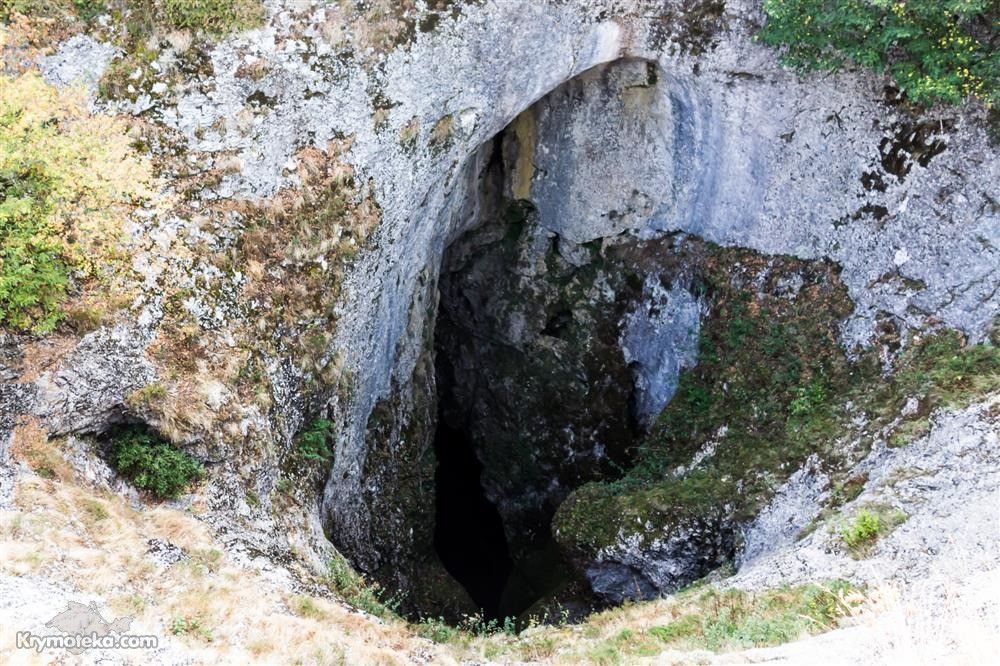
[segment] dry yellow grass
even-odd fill
[[[72,469],[58,450],[60,443],[49,439],[47,432],[35,418],[23,418],[14,430],[11,448],[11,454],[14,459],[24,463],[37,474],[44,479],[69,480],[72,476]]]
[[[207,526],[192,513],[164,507],[134,509],[122,498],[77,485],[69,479],[28,477],[18,481],[14,510],[0,513],[0,573],[68,582],[80,591],[102,597],[114,614],[135,616],[135,625],[158,635],[163,643],[197,663],[404,664],[420,658],[439,665],[465,661],[536,662],[560,664],[602,663],[614,653],[621,663],[645,663],[667,647],[646,638],[648,630],[697,610],[692,594],[628,606],[597,614],[578,625],[534,628],[517,637],[504,634],[480,637],[453,631],[445,644],[434,644],[417,636],[421,628],[396,620],[383,621],[352,611],[333,599],[287,591],[253,570],[239,565],[223,552]],[[851,654],[909,659],[908,663],[932,663],[931,657],[954,656],[957,663],[976,663],[991,650],[989,621],[971,622],[967,610],[968,597],[956,595],[948,603],[925,607],[902,601],[893,588],[878,588],[849,604],[855,627],[864,627],[864,645],[851,647]],[[189,558],[172,566],[162,566],[146,555],[149,539],[163,539],[185,550]],[[0,636],[0,660],[4,663],[46,663],[37,655],[12,649],[12,636]],[[993,574],[977,587],[979,598],[1000,590],[1000,574]],[[198,628],[173,635],[170,628],[180,618]],[[705,654],[670,653],[672,659],[704,658]],[[818,649],[808,643],[788,645],[790,651]],[[621,649],[621,654],[601,651],[611,644]]]
[[[35,576],[54,581],[65,581],[80,591],[101,596],[115,613],[135,615],[135,624],[161,636],[161,644],[172,644],[188,653],[196,663],[404,663],[403,655],[416,651],[430,653],[436,663],[452,663],[446,652],[415,636],[403,621],[380,621],[358,614],[332,599],[297,594],[298,606],[288,592],[272,585],[255,570],[242,567],[223,554],[207,527],[190,513],[162,507],[134,509],[118,496],[95,496],[95,491],[66,480],[49,480],[33,476],[17,482],[14,510],[0,513],[0,573],[17,576]],[[189,559],[165,568],[146,555],[149,539],[163,539],[185,550]],[[44,663],[45,659],[34,661],[31,653],[13,650],[13,636],[0,636],[0,662]],[[170,627],[175,618],[195,619],[204,630],[173,636]],[[303,600],[308,599],[309,613],[300,612]]]
[[[224,552],[209,526],[197,518],[203,507],[197,503],[183,511],[166,506],[136,507],[121,497],[77,483],[69,466],[37,422],[24,422],[15,433],[13,454],[24,461],[45,451],[45,464],[60,471],[49,478],[26,474],[16,484],[13,510],[0,512],[0,575],[27,577],[61,583],[104,600],[110,614],[134,616],[133,633],[149,632],[159,636],[162,644],[194,663],[402,664],[417,661],[442,665],[465,662],[643,663],[662,658],[691,664],[709,653],[664,652],[679,646],[658,642],[650,630],[706,610],[698,592],[622,607],[594,615],[579,625],[532,628],[518,636],[503,634],[477,636],[444,628],[438,645],[422,638],[429,628],[394,619],[381,620],[353,611],[336,599],[290,591],[255,569],[240,564]],[[965,589],[954,589],[946,579],[926,581],[926,598],[884,587],[842,600],[854,626],[836,643],[863,664],[885,657],[891,663],[980,663],[991,654],[993,618],[1000,593],[999,570],[969,583]],[[47,663],[52,655],[13,650],[13,636],[0,631],[0,663]],[[151,538],[167,541],[185,551],[187,559],[167,567],[146,555]],[[815,658],[831,646],[807,641],[769,650]],[[11,621],[0,607],[0,624]]]

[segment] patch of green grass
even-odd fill
[[[113,59],[108,65],[99,82],[98,91],[101,97],[108,99],[126,99],[134,101],[144,93],[148,93],[157,81],[157,72],[152,68],[152,64],[160,54],[155,50],[141,43],[128,49],[125,57]]]
[[[338,555],[329,561],[325,580],[328,586],[346,602],[359,609],[381,618],[389,617],[397,613],[398,601],[387,596],[386,592],[380,584],[374,581],[369,581],[361,574],[357,572],[343,556]]]
[[[14,14],[18,14],[32,18],[59,19],[69,18],[75,15],[87,23],[107,11],[106,3],[101,0],[0,0],[0,20],[9,21]]]
[[[261,24],[264,17],[264,9],[259,0],[161,0],[164,21],[173,27],[181,29],[202,30],[212,34],[220,35],[235,31],[250,29]]]
[[[682,602],[680,615],[671,623],[649,629],[647,633],[666,644],[714,651],[778,645],[806,635],[834,628],[840,618],[846,616],[861,601],[856,588],[844,581],[834,581],[825,585],[812,584],[754,593],[734,589],[721,591],[711,588],[678,597]]]
[[[146,428],[136,426],[125,429],[116,435],[111,448],[109,460],[114,468],[139,488],[150,491],[159,498],[172,498],[178,496],[193,483],[201,479],[205,473],[202,464],[185,452],[178,449]]]
[[[616,645],[611,642],[603,643],[592,649],[586,654],[587,662],[601,666],[615,666],[624,663],[624,658]]]
[[[894,429],[888,440],[889,446],[896,447],[906,446],[912,442],[927,435],[930,430],[930,421],[927,415],[910,420],[904,421]]]
[[[855,499],[860,495],[868,481],[869,477],[867,473],[863,473],[846,479],[833,481],[831,492],[830,506],[841,506]]]
[[[141,408],[148,408],[163,400],[167,397],[167,391],[165,387],[162,383],[156,382],[145,386],[131,393],[128,397],[128,402],[131,406]]]
[[[439,644],[443,644],[452,643],[462,636],[461,630],[450,625],[442,618],[426,618],[416,624],[416,633],[420,636]]]
[[[329,420],[321,418],[315,420],[298,434],[295,440],[295,455],[300,459],[306,461],[328,461],[333,454],[329,447],[328,442],[334,431],[334,424]]]
[[[852,522],[841,527],[840,534],[845,544],[853,551],[872,545],[884,528],[878,514],[864,508],[856,514]]]
[[[921,411],[929,412],[940,407],[962,407],[976,397],[1000,389],[1000,350],[993,339],[977,345],[967,345],[960,333],[953,331],[941,331],[933,334],[917,337],[910,341],[909,347],[902,355],[889,382],[884,383],[876,393],[875,402],[880,404],[884,416],[899,412],[909,397],[923,395]]]
[[[105,520],[109,518],[109,514],[103,502],[95,499],[88,498],[81,501],[81,508],[86,516],[91,520],[97,522]]]
[[[144,612],[147,606],[146,600],[140,594],[130,594],[120,599],[120,603],[132,613],[136,614],[140,614]]]
[[[612,639],[613,644],[617,647],[620,652],[625,655],[639,657],[646,657],[653,656],[659,653],[661,647],[658,640],[644,632],[627,629],[622,629]]]
[[[666,625],[652,627],[647,632],[652,636],[666,643],[672,643],[698,635],[702,632],[703,618],[697,614],[688,614]]]
[[[205,625],[203,621],[197,617],[181,616],[176,616],[170,621],[169,628],[172,635],[179,636],[187,635],[195,637],[205,642],[211,642],[213,638],[211,629]]]
[[[297,615],[301,617],[316,619],[323,619],[327,614],[321,609],[317,605],[312,597],[302,596],[295,596],[290,601],[289,605],[292,611]]]
[[[204,572],[217,573],[222,563],[222,552],[216,549],[196,549],[191,553],[190,562]]]

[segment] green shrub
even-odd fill
[[[161,498],[170,498],[178,496],[186,488],[204,475],[203,467],[199,462],[186,453],[175,448],[165,440],[140,427],[132,427],[120,433],[115,437],[111,451],[110,462],[117,470],[139,488],[149,491]]]
[[[168,24],[181,29],[203,30],[213,34],[223,34],[234,31],[252,28],[260,24],[264,17],[263,6],[256,0],[163,0],[162,4],[163,16]]]
[[[794,416],[809,416],[813,414],[825,404],[827,400],[827,396],[825,388],[822,383],[815,381],[804,387],[799,387],[794,390],[795,397],[789,404],[790,413]]]
[[[52,187],[42,164],[36,163],[14,165],[19,168],[0,171],[0,323],[21,329],[33,327],[41,331],[50,331],[61,317],[60,305],[69,284],[69,267],[61,252],[61,245],[51,228],[50,219],[52,208],[49,198]]]
[[[123,222],[135,207],[152,202],[158,189],[149,159],[136,154],[127,135],[128,125],[122,120],[89,115],[84,94],[78,90],[61,90],[47,84],[34,72],[14,78],[0,74],[0,326],[49,332],[63,315],[61,307],[73,278],[78,282],[91,278],[113,278],[116,268],[127,269],[119,248]]]
[[[881,521],[878,514],[870,510],[864,509],[857,514],[852,522],[841,527],[841,535],[846,545],[853,550],[874,543],[882,529]]]
[[[881,72],[889,72],[901,90],[916,104],[930,104],[940,101],[956,104],[973,96],[992,106],[1000,97],[1000,55],[992,44],[996,38],[999,16],[996,0],[766,0],[763,7],[768,19],[759,36],[770,45],[784,47],[783,58],[787,64],[805,69],[836,69],[849,62]]]
[[[881,537],[887,534],[900,524],[906,520],[907,516],[900,511],[882,507],[863,508],[856,513],[853,519],[840,527],[840,536],[850,552],[855,558],[864,556]]]
[[[316,461],[322,461],[329,460],[333,455],[327,443],[333,432],[334,426],[330,420],[320,418],[316,420],[296,436],[296,455],[303,460]]]

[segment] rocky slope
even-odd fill
[[[953,497],[910,480],[895,487],[911,497],[874,497],[892,467],[948,476],[968,440],[934,421],[937,409],[957,409],[989,446],[995,446],[995,407],[983,397],[997,388],[996,353],[990,332],[1000,307],[1000,164],[978,107],[910,111],[877,78],[859,71],[801,78],[752,37],[761,20],[757,2],[552,1],[412,2],[375,17],[350,12],[342,3],[268,2],[261,27],[213,39],[164,29],[137,50],[121,40],[111,19],[35,51],[8,39],[7,68],[36,67],[50,84],[87,86],[95,112],[128,115],[161,174],[165,202],[134,213],[128,236],[130,300],[89,331],[63,330],[47,337],[5,332],[0,350],[0,507],[12,500],[19,471],[11,458],[28,425],[79,443],[78,469],[98,464],[120,422],[144,423],[207,464],[207,481],[190,497],[227,551],[320,569],[336,549],[403,599],[405,611],[456,616],[476,609],[435,551],[435,435],[440,417],[463,431],[483,468],[481,489],[500,516],[514,563],[539,606],[594,605],[672,592],[734,559],[745,583],[775,584],[774,571],[813,580],[823,570],[824,532],[794,540],[815,516],[855,505],[829,495],[863,476],[860,498],[912,514],[888,539],[926,538],[914,505],[970,501],[976,524],[989,520],[978,499],[988,476],[953,479]],[[298,436],[319,420],[329,422],[330,459],[303,459]],[[765,387],[744,380],[758,357],[774,381]],[[785,326],[767,352],[768,329],[760,312]],[[842,575],[870,580],[862,565],[845,567]],[[682,495],[707,476],[723,482]],[[922,443],[887,453],[885,441]],[[677,423],[691,424],[692,435],[680,441]]]

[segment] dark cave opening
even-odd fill
[[[530,201],[511,198],[509,164],[516,154],[516,137],[505,130],[492,141],[479,184],[482,218],[479,224],[453,239],[444,251],[438,285],[439,300],[433,336],[438,417],[433,443],[436,458],[434,552],[449,575],[463,587],[484,621],[547,622],[584,617],[597,603],[551,534],[551,522],[558,505],[573,488],[609,473],[605,459],[590,454],[612,441],[627,419],[624,402],[588,422],[588,401],[595,385],[631,386],[631,374],[610,377],[601,362],[583,358],[581,339],[593,336],[574,316],[575,302],[556,293],[575,273],[558,256],[558,236],[539,243],[549,267],[560,274],[549,282],[518,279],[518,258],[538,232],[537,213]],[[545,292],[529,309],[532,336],[527,348],[512,340],[507,315],[535,291]],[[578,428],[593,443],[574,450]],[[609,456],[619,453],[612,445]]]
[[[463,586],[487,620],[502,619],[501,604],[512,567],[501,517],[497,509],[485,496],[480,480],[482,467],[467,436],[460,430],[452,427],[441,417],[435,436],[435,450],[438,462],[435,478],[436,491],[434,547],[442,563],[450,574]]]
[[[448,358],[439,347],[437,365],[440,408],[434,443],[437,466],[435,472],[435,525],[433,542],[435,553],[449,574],[465,589],[484,621],[504,622],[511,618],[520,627],[528,620],[548,622],[570,618],[579,619],[593,609],[592,600],[574,584],[574,576],[550,531],[551,509],[539,505],[535,518],[537,526],[525,533],[507,530],[498,507],[488,498],[483,484],[484,466],[477,455],[475,441],[466,428],[465,415],[455,397]],[[558,599],[557,607],[549,603]]]

